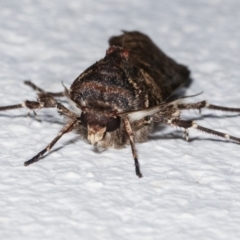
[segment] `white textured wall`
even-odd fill
[[[240,169],[240,146],[193,130],[190,133],[190,142],[184,141],[181,137],[182,132],[178,129],[164,128],[154,134],[149,142],[137,145],[141,165],[144,178],[139,179],[135,176],[130,147],[120,150],[109,149],[101,153],[94,152],[92,147],[81,140],[71,143],[78,136],[71,134],[64,137],[43,160],[26,168],[23,164],[49,143],[61,128],[61,117],[53,110],[43,110],[38,112],[39,121],[26,117],[27,110],[0,112],[0,240],[15,239],[76,239],[133,240],[172,239],[176,240],[209,239],[240,239],[240,233]],[[214,104],[236,107],[240,107],[240,16],[239,12],[240,4],[239,0],[207,0],[203,1],[173,0],[162,0],[102,1],[14,0],[8,1],[0,0],[0,105],[5,105],[19,103],[26,99],[35,100],[35,93],[26,86],[22,84],[23,80],[29,79],[46,90],[55,91],[62,91],[61,80],[68,86],[87,67],[104,56],[107,46],[107,41],[110,36],[119,34],[121,30],[138,30],[148,34],[166,53],[178,61],[190,67],[194,81],[187,93],[189,95],[204,91],[202,95],[190,100],[198,100],[207,99]],[[213,115],[204,109],[202,118],[194,111],[186,115],[196,117],[199,124],[235,135],[240,136],[240,118],[233,114],[217,113]]]

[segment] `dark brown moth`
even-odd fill
[[[131,146],[135,166],[136,176],[142,177],[138,160],[137,151],[135,147],[135,142],[143,142],[148,140],[148,136],[153,127],[154,123],[162,123],[171,126],[176,126],[184,129],[186,138],[188,140],[188,129],[192,128],[230,140],[240,143],[240,138],[234,137],[227,134],[200,126],[195,122],[181,119],[180,115],[182,110],[191,109],[198,109],[199,111],[203,108],[233,112],[240,112],[240,108],[230,108],[213,105],[205,101],[184,104],[180,100],[173,97],[176,90],[188,83],[190,72],[186,66],[179,64],[167,56],[153,43],[149,37],[139,32],[136,31],[132,32],[125,32],[119,36],[110,38],[109,42],[110,46],[106,53],[105,57],[91,66],[76,78],[69,89],[65,88],[64,92],[56,93],[46,92],[29,81],[24,82],[38,92],[38,97],[37,101],[31,101],[27,100],[20,104],[2,107],[0,107],[0,111],[21,108],[27,108],[31,110],[46,108],[56,108],[59,113],[65,116],[68,120],[62,129],[49,145],[32,158],[23,164],[27,166],[39,160],[46,152],[50,150],[59,139],[65,134],[75,130],[85,138],[90,144],[105,148],[110,147],[120,148],[128,144]],[[68,109],[54,98],[63,96],[67,97],[74,107],[74,111]]]

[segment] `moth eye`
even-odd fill
[[[106,129],[106,132],[111,132],[117,130],[120,126],[120,124],[121,120],[119,116],[115,118],[109,118]]]
[[[86,114],[82,112],[80,118],[82,125],[87,126],[87,118]]]

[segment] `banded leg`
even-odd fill
[[[16,109],[23,108],[27,108],[31,110],[40,109],[41,107],[40,102],[35,101],[31,101],[27,100],[23,102],[24,103],[19,104],[4,106],[0,107],[0,111],[3,111]]]
[[[57,110],[59,113],[64,115],[71,119],[77,119],[78,117],[77,115],[68,109],[63,105],[55,100],[50,94],[46,93],[39,93],[38,96],[38,101],[31,101],[27,100],[25,101],[21,104],[12,105],[8,106],[0,107],[0,111],[10,110],[12,109],[25,108],[25,107],[31,110],[46,108],[57,108]]]
[[[136,174],[139,178],[143,177],[143,176],[140,170],[140,166],[138,160],[137,152],[134,141],[133,136],[133,132],[128,118],[127,117],[123,117],[123,119],[126,131],[128,135],[131,147],[134,160],[135,166],[135,170]]]
[[[51,142],[48,146],[41,151],[35,156],[31,159],[25,162],[24,165],[27,166],[35,162],[39,161],[40,158],[47,152],[51,150],[51,149],[60,138],[65,134],[72,131],[77,121],[75,118],[74,120],[70,120],[63,128],[59,133]]]
[[[38,101],[31,101],[27,100],[20,104],[6,106],[0,107],[0,111],[3,111],[16,109],[23,108],[27,108],[31,110],[39,109],[44,108],[52,108],[56,107],[58,102],[50,95],[46,93],[39,93],[38,96]]]
[[[40,88],[30,81],[24,81],[24,85],[25,84],[29,86],[34,90],[42,93],[46,93],[54,97],[62,97],[66,96],[64,94],[64,92],[59,92],[55,93],[51,92],[47,92]]]
[[[177,126],[183,128],[187,130],[190,128],[194,128],[200,131],[217,136],[223,138],[227,140],[231,140],[236,142],[239,143],[240,143],[240,138],[235,137],[225,133],[217,131],[207,128],[203,127],[199,125],[193,121],[188,120],[174,119],[171,121],[171,125]]]
[[[204,101],[203,101],[195,103],[177,104],[178,109],[182,110],[197,109],[201,112],[201,109],[204,108],[208,108],[208,109],[224,111],[229,112],[239,112],[240,114],[240,108],[232,108],[220,106],[215,105],[211,104],[209,104],[206,100]]]
[[[63,115],[71,119],[75,119],[79,121],[80,122],[79,116],[73,112],[71,111],[63,105],[61,103],[57,103],[57,106],[56,106],[58,113]]]

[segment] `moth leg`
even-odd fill
[[[57,103],[57,106],[56,106],[58,113],[62,114],[71,119],[76,119],[80,121],[78,118],[79,118],[79,116],[73,112],[71,111],[63,105],[61,103]]]
[[[57,101],[54,97],[47,93],[39,93],[38,96],[38,100],[42,108],[56,108],[58,112],[59,113],[66,116],[67,117],[71,119],[78,119],[78,115],[71,111],[62,104]]]
[[[35,162],[39,161],[40,158],[47,152],[51,150],[51,149],[60,138],[65,134],[72,131],[77,121],[75,118],[74,120],[70,120],[63,128],[58,134],[51,142],[48,146],[41,151],[35,156],[29,160],[24,163],[25,166],[27,166]]]
[[[189,139],[189,130],[187,129],[185,129],[183,136],[183,138],[187,139],[185,140],[188,141]]]
[[[204,101],[203,101],[195,103],[177,104],[178,109],[182,110],[197,109],[201,112],[201,109],[204,108],[208,108],[208,109],[224,111],[229,112],[239,112],[240,114],[240,108],[232,108],[220,106],[215,105],[211,104],[209,104],[206,100]]]
[[[7,106],[0,107],[0,111],[12,110],[14,109],[23,108],[27,108],[30,110],[32,110],[44,108],[49,108],[56,107],[57,103],[57,101],[50,95],[46,93],[39,93],[38,96],[38,101],[31,101],[27,100],[20,104],[11,105]]]
[[[27,100],[23,102],[24,103],[19,104],[4,106],[0,107],[0,111],[3,111],[16,109],[23,108],[27,108],[31,110],[33,110],[41,108],[40,106],[40,102],[35,101],[31,101]]]
[[[148,125],[152,122],[152,118],[148,116],[144,118],[139,120],[139,121],[134,122],[133,125],[133,129],[136,131],[147,125]]]
[[[64,92],[59,92],[55,93],[51,92],[47,92],[40,88],[30,81],[24,81],[24,85],[25,84],[29,86],[34,90],[39,92],[46,93],[54,97],[63,97],[65,96]]]
[[[180,127],[185,129],[194,128],[200,131],[217,136],[223,138],[227,140],[231,140],[236,142],[239,143],[240,143],[240,138],[235,137],[230,135],[229,134],[217,131],[207,128],[203,127],[199,125],[193,121],[188,120],[174,119],[169,122],[170,126],[171,125]]]
[[[31,110],[38,109],[45,107],[55,107],[56,103],[57,103],[55,99],[53,98],[49,98],[50,95],[47,95],[43,93],[41,95],[41,92],[38,96],[38,101],[33,101],[25,100],[23,103],[19,104],[4,106],[0,107],[0,111],[10,110],[14,109],[23,108],[27,108]]]
[[[136,174],[140,179],[143,176],[140,170],[140,166],[138,160],[137,152],[134,141],[133,136],[133,132],[128,118],[127,117],[123,117],[123,119],[126,131],[128,135],[131,147],[134,160],[135,166],[135,170]]]
[[[78,116],[74,113],[72,112],[63,105],[60,103],[55,99],[50,94],[41,92],[41,93],[38,94],[38,101],[31,101],[27,100],[20,104],[12,105],[1,107],[0,106],[0,111],[10,110],[14,109],[23,108],[28,108],[29,110],[33,110],[45,108],[57,108],[57,110],[59,113],[64,115],[72,119],[76,119]]]
[[[38,95],[38,99],[41,108],[56,108],[58,112],[59,113],[64,115],[70,118],[71,119],[77,119],[78,117],[78,115],[77,115],[71,111],[62,104],[57,101],[54,97],[47,93],[39,93]]]

